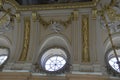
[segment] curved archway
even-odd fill
[[[112,37],[113,42],[115,46],[120,46],[120,33],[116,33],[118,34],[113,34]],[[109,39],[109,37],[105,40],[104,44],[105,48],[105,54],[106,52],[106,51],[112,47],[111,43]]]
[[[10,41],[8,37],[4,36],[0,36],[0,46],[9,47],[10,48],[12,44],[12,42]]]
[[[111,43],[108,36],[108,38],[107,38],[104,44],[105,46],[105,61],[107,65],[106,64],[108,72],[110,72],[111,74],[111,72],[115,74],[116,74],[120,73],[119,67],[119,63],[118,62],[120,59],[120,48],[119,50],[120,46],[120,41],[119,43],[120,39],[120,33],[117,33],[112,35],[113,45]],[[114,45],[115,46],[115,50],[117,54],[116,54],[118,57],[118,61],[116,58],[114,51],[112,47]]]
[[[39,59],[43,52],[47,49],[53,47],[59,47],[63,48],[68,51],[68,54],[70,58],[71,51],[71,47],[70,43],[66,37],[62,35],[58,34],[53,34],[51,35],[50,35],[43,39],[40,45],[39,53],[35,55],[38,57],[36,58],[34,57],[35,64],[37,62],[38,62]],[[71,62],[70,59],[69,62]]]
[[[69,51],[70,55],[71,53],[71,47],[70,42],[65,36],[58,34],[51,34],[53,35],[49,35],[41,41],[39,52],[40,54],[42,50],[43,51],[46,47],[47,48],[54,46],[59,46],[64,48]],[[39,53],[38,55],[40,55]]]

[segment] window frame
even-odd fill
[[[50,74],[56,74],[59,73],[57,74],[61,73],[68,72],[70,71],[70,54],[69,53],[65,48],[61,47],[58,47],[54,46],[56,47],[51,47],[44,49],[41,53],[41,55],[39,55],[39,65],[40,71]],[[56,48],[60,49],[64,51],[67,57],[65,60],[66,60],[66,64],[60,69],[56,71],[49,71],[45,70],[45,63],[50,57],[55,56],[60,56],[64,58],[64,56],[62,55],[56,55],[58,54],[49,56],[48,55],[47,59],[45,59],[44,63],[41,64],[41,59],[43,55],[44,57],[45,52],[51,49],[55,49]],[[43,65],[44,65],[44,66],[43,67]]]

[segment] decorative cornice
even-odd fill
[[[96,5],[99,0],[93,0],[90,2],[80,2],[68,3],[54,4],[48,4],[34,5],[29,5],[25,6],[27,5],[22,5],[22,6],[18,4],[15,0],[5,0],[5,2],[9,3],[15,7],[17,11],[21,11],[32,10],[32,11],[39,10],[45,10],[58,9],[67,9],[74,8],[72,9],[79,8],[92,7],[96,6]]]

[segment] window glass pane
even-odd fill
[[[7,57],[8,56],[0,56],[0,65],[1,65],[6,61]]]
[[[120,73],[120,69],[118,64],[117,61],[116,57],[114,57],[110,59],[109,62],[110,66],[116,71]],[[118,57],[118,58],[120,62],[120,57]]]
[[[45,65],[45,69],[48,71],[56,71],[62,68],[66,63],[66,61],[63,57],[59,56],[54,56],[50,57],[46,62]]]

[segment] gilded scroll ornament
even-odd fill
[[[89,62],[90,61],[89,48],[89,16],[87,15],[82,15],[82,41],[83,45],[82,43],[83,48],[82,55],[82,62]]]
[[[30,32],[30,18],[29,17],[25,17],[24,22],[25,20],[24,25],[24,36],[23,49],[19,59],[19,61],[24,61],[28,58],[27,57],[29,46]]]

